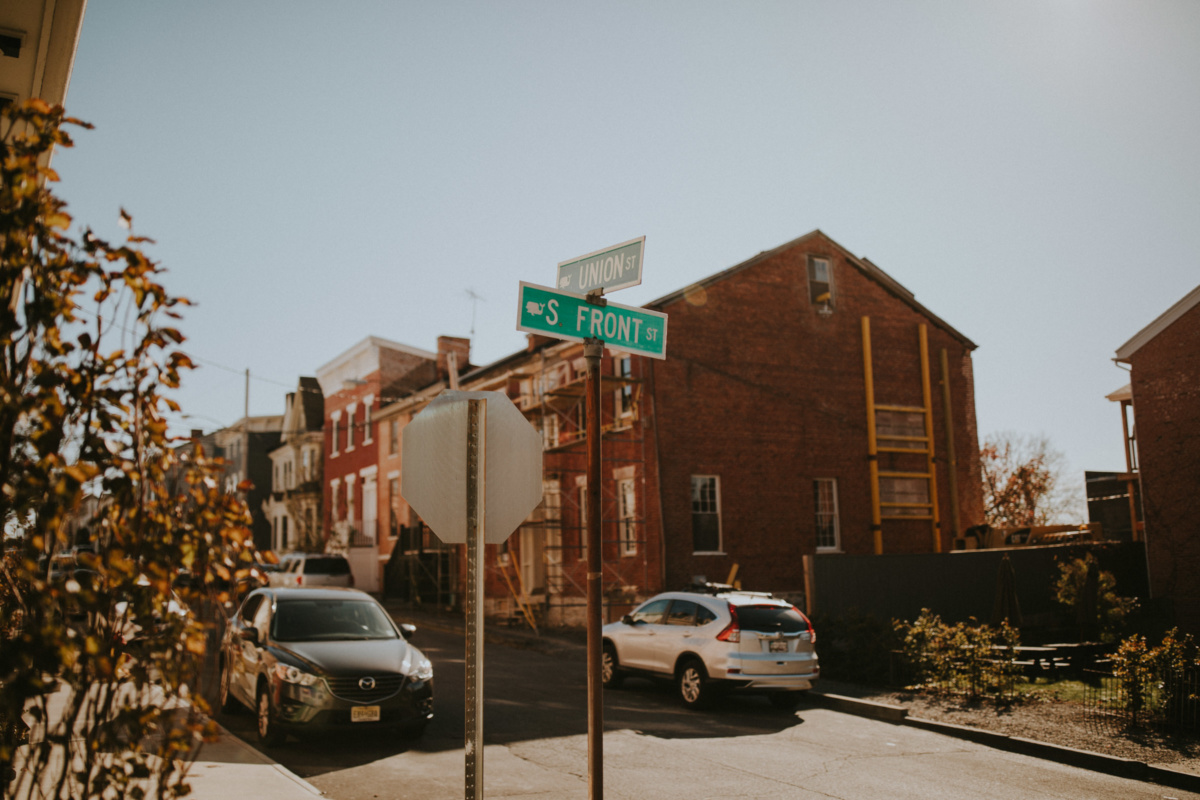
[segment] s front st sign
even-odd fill
[[[518,330],[574,341],[583,341],[589,338],[601,339],[610,349],[661,359],[666,358],[667,315],[655,311],[616,304],[596,305],[588,303],[586,296],[522,282],[519,291]]]

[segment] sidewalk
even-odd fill
[[[188,782],[193,788],[189,797],[201,800],[286,800],[290,798],[321,797],[320,791],[222,727],[217,742],[202,744],[196,759],[188,769]]]

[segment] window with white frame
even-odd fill
[[[330,517],[332,522],[335,523],[339,521],[339,499],[340,479],[334,479],[330,481],[331,491],[331,496]]]
[[[346,451],[348,452],[354,449],[355,445],[354,443],[355,439],[354,434],[356,407],[355,404],[347,407],[346,442]]]
[[[372,410],[373,397],[369,396],[365,399],[364,408],[364,434],[363,439],[364,445],[373,441],[372,418],[371,414]]]
[[[302,469],[301,480],[305,482],[312,480],[312,451],[308,448],[304,448],[302,452]]]
[[[838,510],[837,485],[836,479],[815,479],[814,484],[814,492],[816,547],[817,551],[840,551],[840,524]]]
[[[722,545],[721,537],[719,477],[708,475],[692,475],[691,480],[691,505],[693,548],[694,553],[720,553]]]
[[[339,427],[341,411],[332,413],[330,418],[331,430],[331,446],[330,457],[336,457],[339,453]]]
[[[622,556],[629,556],[636,555],[638,547],[636,528],[636,497],[634,479],[626,478],[617,481],[618,513],[618,529],[619,551]]]
[[[389,421],[389,444],[388,449],[389,455],[396,455],[399,453],[400,439],[399,417],[392,417]]]

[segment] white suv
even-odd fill
[[[349,562],[343,555],[297,553],[285,555],[280,559],[278,571],[269,572],[269,585],[275,587],[354,587],[354,581]]]
[[[716,688],[765,693],[773,704],[781,708],[793,708],[803,691],[810,689],[819,676],[818,657],[814,649],[816,636],[809,619],[791,604],[769,594],[718,589],[714,593],[668,592],[649,599],[620,621],[603,626],[603,686],[616,688],[626,675],[673,678],[683,704],[694,707],[704,704]]]

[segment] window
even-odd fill
[[[394,416],[389,422],[389,455],[397,455],[399,452],[399,442],[400,436],[399,419]]]
[[[394,477],[389,479],[388,485],[390,514],[389,523],[389,537],[393,539],[397,538],[399,534],[399,530],[398,507],[400,499],[400,482],[399,478]]]
[[[617,481],[618,507],[618,534],[620,554],[625,557],[637,554],[637,537],[635,528],[636,506],[636,498],[633,478]]]
[[[312,451],[306,447],[302,452],[302,481],[306,482],[312,479]]]
[[[925,414],[921,411],[901,411],[880,409],[876,411],[876,435],[881,447],[908,449],[919,451],[925,451],[927,440],[925,433]]]
[[[840,534],[837,497],[837,487],[835,479],[816,479],[814,484],[816,546],[817,550],[834,551],[840,550]]]
[[[698,606],[695,602],[682,600],[673,600],[666,618],[666,624],[673,625],[678,625],[691,626],[695,624],[697,610]]]
[[[587,488],[586,481],[581,478],[577,485],[578,502],[579,512],[579,558],[586,561],[587,555],[588,538],[587,525],[588,514],[587,493]]]
[[[880,504],[885,507],[885,516],[907,516],[928,517],[931,512],[928,481],[924,478],[907,478],[879,477]]]
[[[346,486],[346,506],[347,512],[346,517],[353,528],[358,522],[355,512],[355,476],[348,476]]]
[[[355,415],[356,407],[352,405],[347,408],[346,445],[346,451],[354,450],[354,437]]]
[[[831,271],[831,265],[829,259],[809,256],[807,265],[810,299],[813,304],[828,309],[833,307],[833,291]]]
[[[330,453],[331,457],[336,457],[339,452],[339,432],[340,412],[335,412],[330,416],[331,434],[331,448]]]
[[[285,550],[289,548],[289,518],[285,516],[281,518],[281,529],[280,538],[281,548]]]
[[[371,402],[369,398],[364,406],[364,431],[363,440],[364,444],[369,443],[373,441],[373,435],[371,413],[372,409]]]
[[[614,393],[614,403],[615,417],[626,417],[633,414],[633,387],[631,383],[623,383]],[[631,356],[626,355],[617,357],[614,361],[614,372],[617,377],[624,378],[631,378]]]
[[[695,476],[691,476],[691,498],[693,549],[695,553],[721,553],[720,503],[719,498],[719,480],[717,476]]]
[[[559,442],[559,421],[557,415],[553,412],[544,417],[544,425],[543,432],[545,449],[550,449],[557,446]]]
[[[631,615],[634,623],[638,623],[659,624],[663,622],[663,618],[668,605],[671,601],[668,599],[659,599],[647,603],[638,609]]]
[[[335,523],[339,521],[339,497],[340,479],[334,479],[330,482],[331,488],[331,504],[330,508],[331,514],[331,521]]]

